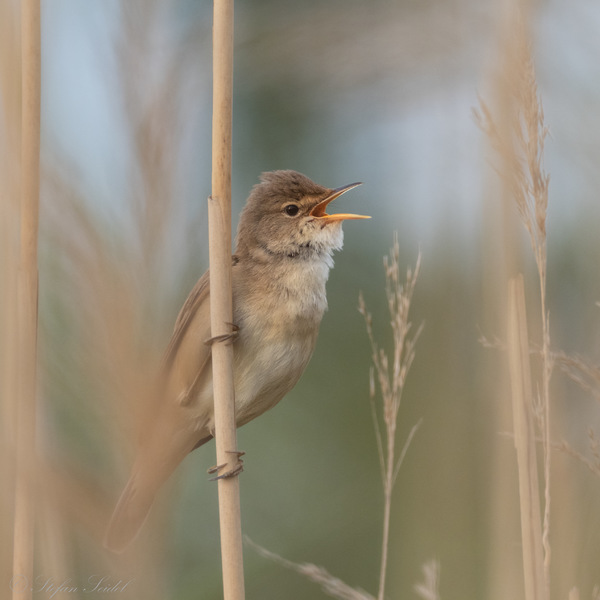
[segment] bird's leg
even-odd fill
[[[224,334],[212,337],[205,341],[204,343],[209,346],[215,343],[222,342],[232,342],[238,337],[239,333],[239,326],[233,323],[228,323],[232,328],[232,333]]]
[[[242,451],[225,451],[228,453],[236,455],[236,464],[229,470],[219,475],[210,479],[210,481],[217,481],[215,480],[230,478],[239,475],[243,470],[243,460],[240,458],[246,453]],[[208,474],[218,473],[222,469],[227,466],[228,463],[224,463],[222,464],[214,466],[207,470]]]

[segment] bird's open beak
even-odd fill
[[[331,192],[327,197],[316,205],[310,212],[311,216],[330,222],[353,219],[365,219],[372,218],[369,216],[343,213],[330,215],[326,213],[326,208],[328,204],[346,192],[362,184],[362,182],[357,182],[332,190]]]

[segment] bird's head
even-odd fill
[[[327,210],[329,203],[351,189],[362,184],[354,183],[335,189],[326,188],[313,182],[307,177],[295,171],[289,170],[280,170],[261,174],[261,183],[254,186],[241,215],[238,228],[236,253],[251,252],[255,249],[271,255],[278,255],[290,257],[329,255],[342,247],[343,235],[341,225],[343,220],[370,218],[366,216],[346,213],[328,215]]]

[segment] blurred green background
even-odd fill
[[[331,188],[361,180],[365,184],[343,199],[345,209],[372,215],[372,221],[345,224],[346,243],[328,283],[329,304],[314,357],[300,383],[277,408],[239,431],[239,447],[247,452],[241,484],[244,532],[259,544],[291,560],[319,564],[349,584],[377,593],[383,504],[376,445],[369,405],[370,347],[356,299],[362,289],[382,347],[391,348],[381,259],[398,231],[403,265],[414,265],[419,249],[424,257],[413,305],[413,323],[426,323],[400,412],[399,447],[416,421],[424,419],[399,475],[392,514],[388,598],[412,598],[424,563],[434,557],[441,563],[441,595],[444,600],[522,597],[517,477],[510,431],[511,417],[502,352],[482,347],[480,336],[503,338],[504,287],[497,270],[505,239],[499,181],[490,165],[494,158],[470,114],[479,97],[490,98],[499,45],[497,26],[504,4],[490,0],[252,1],[236,6],[233,180],[234,222],[260,172],[290,167]],[[114,385],[86,376],[87,363],[100,355],[85,341],[94,304],[85,305],[86,273],[74,253],[98,253],[117,267],[118,277],[97,281],[118,307],[123,284],[135,290],[138,303],[131,345],[155,358],[165,347],[179,307],[207,264],[206,198],[210,192],[211,70],[211,2],[186,0],[43,1],[43,160],[47,174],[43,189],[41,320],[47,454],[102,490],[107,508],[116,496],[131,459],[128,431],[109,396]],[[548,229],[548,293],[553,348],[598,356],[598,185],[600,73],[599,7],[593,0],[535,2],[532,24],[538,83],[550,132],[544,164],[551,175]],[[157,510],[162,524],[149,532],[161,571],[147,576],[156,597],[182,600],[221,597],[216,486],[206,481],[205,470],[215,462],[212,444],[185,460]],[[577,462],[556,452],[553,475],[557,493],[553,506],[553,598],[565,598],[575,584],[587,599],[599,577],[598,481]],[[272,600],[326,597],[315,585],[246,549],[246,597]],[[554,379],[555,433],[585,452],[587,428],[598,424],[598,407],[558,374]],[[85,530],[68,538],[74,578],[102,571],[98,544]],[[537,283],[527,239],[520,232],[515,240],[531,298],[532,339],[535,344]],[[138,576],[132,598],[149,585]],[[90,245],[81,223],[97,233]],[[127,319],[117,306],[112,316]]]

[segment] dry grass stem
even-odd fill
[[[20,70],[18,46],[18,20],[13,4],[6,2],[0,2],[0,109],[0,332],[0,432],[0,468],[2,487],[0,494],[0,541],[0,571],[4,581],[10,581],[13,561],[13,515],[15,467],[15,447],[16,413],[18,409],[17,376],[18,372],[18,353],[14,351],[18,344],[17,303],[18,242],[19,234],[19,187],[20,99]]]
[[[13,563],[13,579],[25,578],[30,582],[33,577],[35,510],[34,499],[36,428],[37,351],[38,293],[38,250],[40,123],[41,55],[40,26],[40,0],[23,0],[21,4],[21,79],[22,99],[21,118],[20,213],[21,217],[19,269],[18,274],[18,352],[19,368],[17,420],[17,451],[15,496]],[[32,589],[28,585],[11,587],[13,600],[26,600],[32,597]]]
[[[490,109],[485,102],[480,101],[480,111],[474,110],[476,120],[500,158],[501,166],[498,171],[515,203],[522,222],[528,234],[538,273],[542,335],[541,353],[542,369],[539,404],[537,412],[542,439],[544,471],[544,505],[543,528],[544,563],[546,588],[549,584],[551,555],[550,534],[550,518],[551,498],[550,493],[551,437],[550,381],[553,369],[553,358],[550,348],[550,323],[546,303],[547,248],[546,233],[546,222],[548,203],[549,176],[543,168],[544,145],[548,130],[545,124],[543,108],[538,91],[527,20],[525,15],[515,8],[511,21],[510,34],[503,47],[503,63],[499,74],[505,94],[504,103],[504,118],[502,123],[496,122]]]
[[[213,120],[212,149],[212,195],[208,203],[210,268],[211,322],[211,334],[213,338],[231,333],[232,313],[231,235],[231,178],[233,71],[233,0],[214,0],[213,40]],[[234,476],[218,480],[223,590],[225,600],[241,600],[245,597],[244,584],[239,478]],[[226,464],[229,471],[234,471],[237,446],[233,376],[233,346],[226,342],[212,344],[212,359],[215,435],[218,465]]]
[[[439,587],[439,578],[440,566],[438,560],[431,560],[423,565],[422,569],[424,578],[423,582],[415,585],[414,589],[418,596],[425,600],[440,600]]]
[[[522,276],[509,282],[508,331],[508,354],[513,407],[514,431],[514,441],[517,454],[519,482],[522,545],[526,600],[548,600],[549,590],[544,571],[544,551],[543,547],[538,482],[535,433],[533,421],[533,398],[530,372],[529,351],[523,281]]]
[[[243,540],[249,545],[258,553],[262,556],[269,559],[286,568],[295,571],[321,586],[322,590],[330,596],[342,600],[375,600],[375,598],[365,591],[358,588],[352,588],[339,579],[333,576],[323,568],[310,563],[296,563],[288,560],[262,547],[254,542],[246,535]]]
[[[396,432],[400,407],[407,376],[415,356],[415,346],[422,329],[421,325],[413,334],[409,314],[411,302],[419,272],[421,258],[419,254],[414,271],[408,268],[405,284],[401,283],[399,265],[399,246],[396,234],[390,254],[384,258],[384,264],[386,279],[386,293],[394,346],[392,359],[380,348],[375,340],[372,328],[372,316],[367,310],[363,295],[359,295],[359,310],[365,319],[368,334],[371,345],[374,368],[370,372],[370,401],[376,435],[384,495],[384,511],[382,545],[382,555],[380,571],[378,600],[383,600],[385,593],[385,586],[387,569],[392,494],[399,470],[411,442],[420,424],[415,425],[411,430],[400,454],[396,457]],[[375,401],[376,393],[375,380],[378,384],[383,404],[380,418]],[[383,420],[383,429],[379,423]]]

